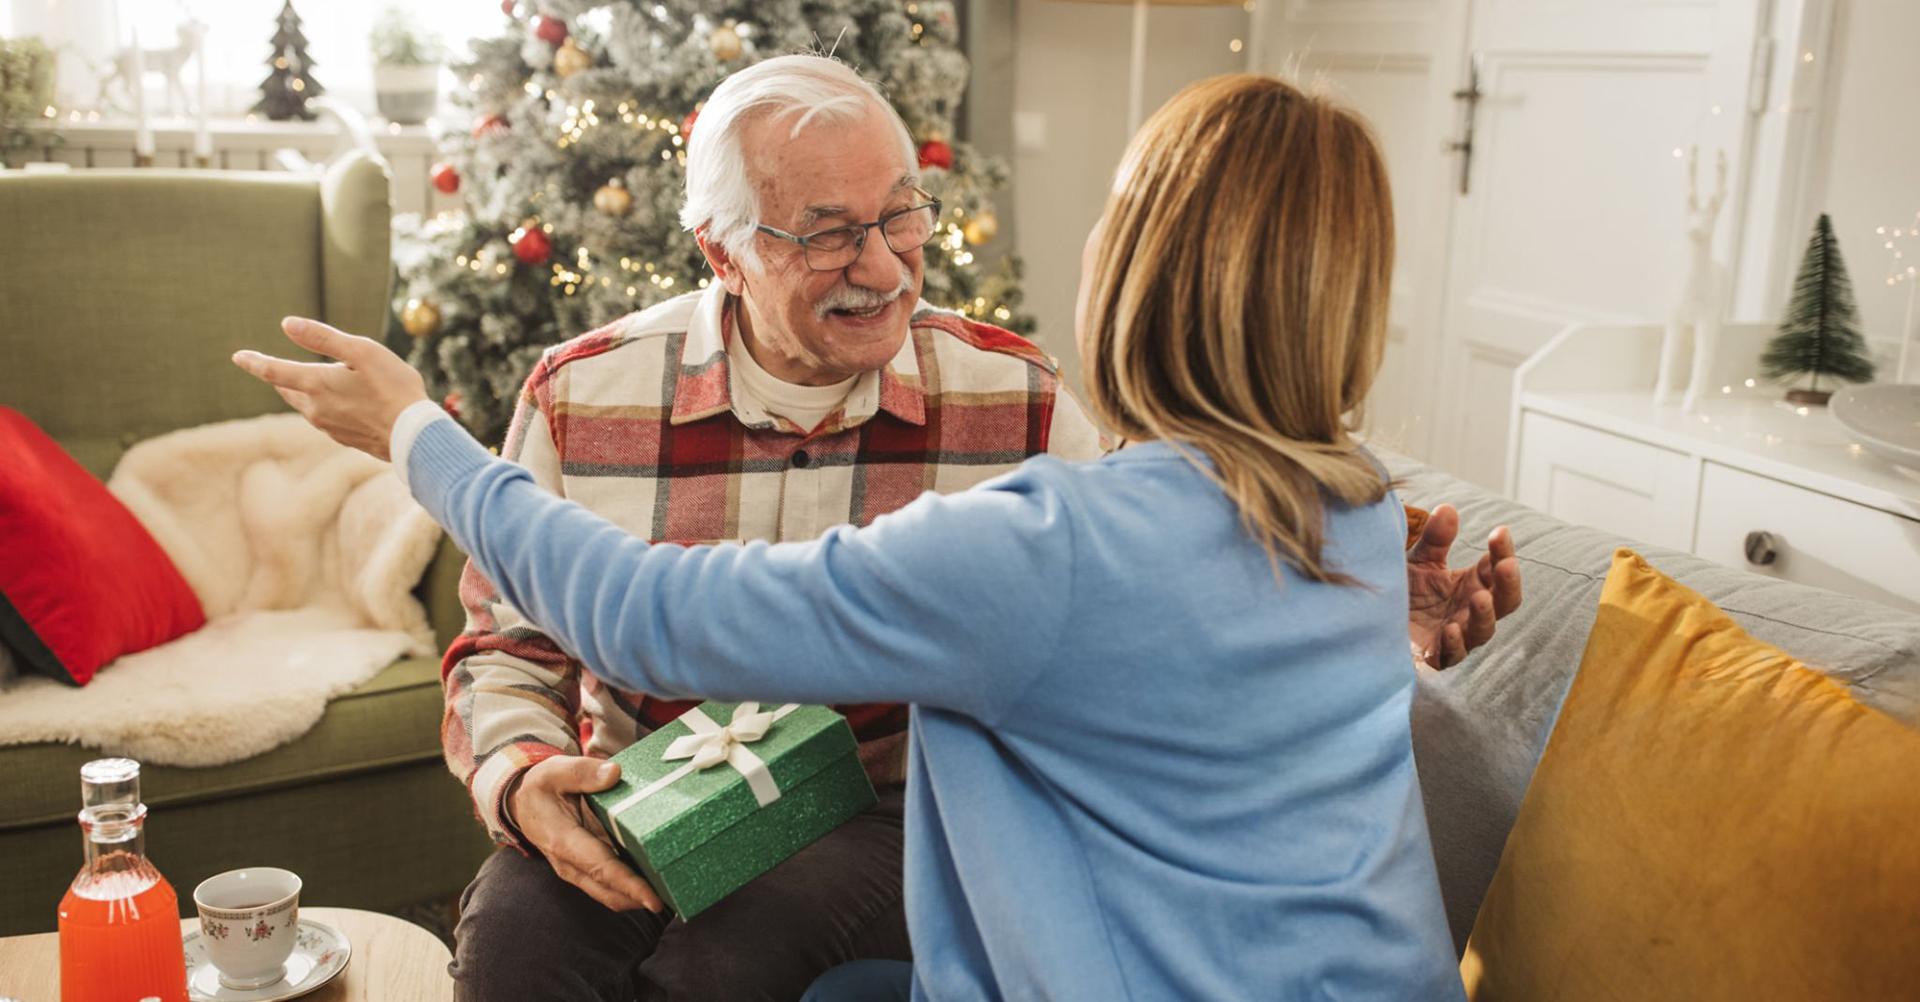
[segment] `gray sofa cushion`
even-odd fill
[[[1584,651],[1614,549],[1629,545],[1663,572],[1717,604],[1754,637],[1783,649],[1847,685],[1855,697],[1912,727],[1920,728],[1920,615],[1731,568],[1588,528],[1567,524],[1399,456],[1380,451],[1408,503],[1425,509],[1448,502],[1461,511],[1463,528],[1453,556],[1456,566],[1479,559],[1491,528],[1505,522],[1514,532],[1526,594],[1521,608],[1501,623],[1494,641],[1455,668],[1422,676],[1413,707],[1413,740],[1441,883],[1456,946],[1463,948],[1532,774]]]

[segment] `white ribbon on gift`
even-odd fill
[[[790,703],[770,712],[760,712],[758,702],[744,702],[736,706],[729,724],[718,725],[698,707],[689,710],[678,719],[694,733],[673,740],[661,757],[663,761],[690,759],[686,763],[623,798],[607,810],[611,819],[688,775],[726,763],[745,778],[759,805],[764,807],[779,799],[781,792],[764,761],[747,748],[747,744],[761,740],[776,721],[801,708],[801,704]],[[620,824],[613,824],[613,835],[625,846]]]

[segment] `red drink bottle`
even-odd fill
[[[130,1002],[151,997],[166,1002],[189,1002],[176,892],[145,856],[143,826],[147,808],[140,802],[139,764],[129,759],[101,759],[86,764],[81,771],[83,808],[78,817],[84,835],[85,861],[59,906],[59,939],[61,1002]]]

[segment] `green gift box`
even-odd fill
[[[857,743],[844,717],[826,707],[789,704],[762,710],[759,703],[706,702],[612,757],[622,768],[618,785],[590,796],[591,808],[619,846],[665,902],[684,918],[692,917],[876,803],[876,796],[857,757]]]

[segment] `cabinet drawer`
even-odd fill
[[[1592,526],[1633,539],[1680,550],[1691,548],[1696,461],[1684,454],[1531,411],[1523,413],[1518,464],[1517,501],[1567,522]]]
[[[1716,562],[1869,599],[1897,607],[1920,610],[1920,521],[1710,462],[1704,470],[1695,553]],[[1770,536],[1771,563],[1757,564],[1748,559],[1748,536],[1760,531]]]

